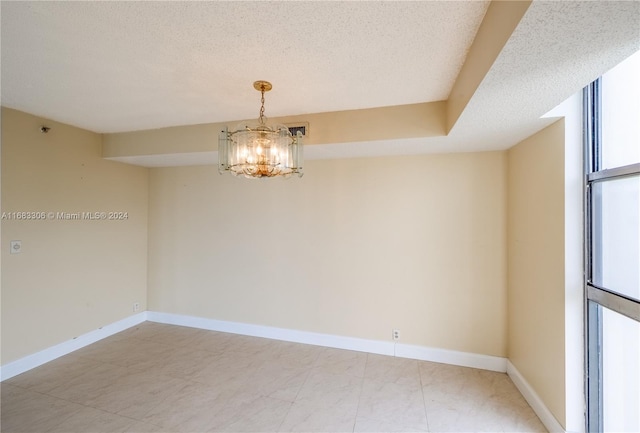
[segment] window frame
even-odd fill
[[[602,118],[601,77],[583,89],[584,184],[584,280],[585,378],[585,413],[586,432],[600,432],[604,431],[603,408],[603,362],[602,347],[603,331],[602,306],[640,323],[640,301],[615,292],[612,288],[601,287],[593,283],[594,268],[602,265],[601,255],[602,235],[600,227],[595,226],[594,221],[602,220],[595,214],[602,211],[601,197],[595,192],[593,186],[598,183],[630,176],[640,176],[640,163],[601,170],[602,154]]]

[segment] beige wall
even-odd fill
[[[131,315],[133,302],[141,302],[141,310],[146,309],[148,169],[102,160],[101,155],[101,137],[97,134],[8,109],[2,107],[2,211],[87,212],[128,211],[128,219],[124,221],[57,220],[49,218],[44,221],[2,220],[2,279],[1,283],[2,365]],[[22,254],[9,255],[9,240],[22,240]],[[39,133],[39,128],[44,123],[52,128],[48,134]]]
[[[2,365],[131,315],[133,301],[150,310],[377,340],[391,340],[391,329],[401,329],[402,343],[508,357],[562,425],[566,425],[566,330],[567,244],[572,222],[567,220],[565,191],[567,172],[565,153],[565,122],[561,120],[505,152],[427,155],[402,157],[307,161],[303,179],[254,181],[218,175],[215,166],[146,169],[102,160],[100,135],[50,121],[51,133],[42,135],[37,129],[44,121],[34,116],[2,108],[2,212],[33,210],[49,212],[127,211],[127,221],[2,221]],[[9,255],[8,241],[22,239],[23,253]]]
[[[510,149],[508,155],[508,357],[533,388],[560,423],[565,426],[565,192],[565,135],[564,120],[560,120]]]
[[[401,330],[403,343],[501,356],[506,356],[506,154],[502,152],[316,161],[307,161],[303,179],[260,181],[222,176],[211,166],[152,169],[150,174],[149,233],[149,310],[379,340],[390,340],[392,327]]]

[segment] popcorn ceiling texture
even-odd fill
[[[100,132],[131,131],[169,126],[234,121],[258,117],[259,95],[251,86],[256,79],[268,79],[275,87],[267,96],[266,115],[271,117],[415,103],[447,99],[490,2],[421,2],[2,2],[2,105]],[[448,136],[309,146],[304,155],[314,159],[507,149],[554,121],[541,116],[640,48],[640,2],[570,1],[533,1]],[[193,154],[164,158],[159,165],[193,164]],[[195,157],[196,162],[214,162],[215,151]],[[130,160],[145,165],[151,161]]]
[[[444,2],[267,2],[2,2],[2,102],[7,106],[100,132],[128,131],[178,125],[238,120],[257,116],[259,96],[251,85],[255,80],[266,79],[275,85],[267,100],[267,117],[446,100],[488,6],[488,1]]]
[[[556,120],[539,118],[608,70],[640,49],[640,2],[575,1],[534,1],[530,7],[474,95],[472,99],[448,138],[451,147],[469,150],[466,144],[470,140],[474,142],[474,150],[507,149]]]

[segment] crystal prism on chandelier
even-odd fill
[[[264,93],[272,89],[271,83],[264,81],[257,81],[253,84],[255,89],[261,92],[261,107],[257,123],[244,122],[238,125],[235,131],[230,132],[226,129],[220,132],[218,151],[219,162],[218,166],[220,174],[228,172],[234,175],[242,175],[248,178],[281,177],[289,178],[294,174],[302,177],[302,133],[298,132],[294,137],[285,125],[266,125],[264,113]]]

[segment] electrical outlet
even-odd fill
[[[392,336],[393,340],[399,340],[400,338],[400,330],[396,329],[393,329],[392,332]]]
[[[136,302],[137,303],[133,303],[133,312],[138,312],[140,308],[140,304]]]

